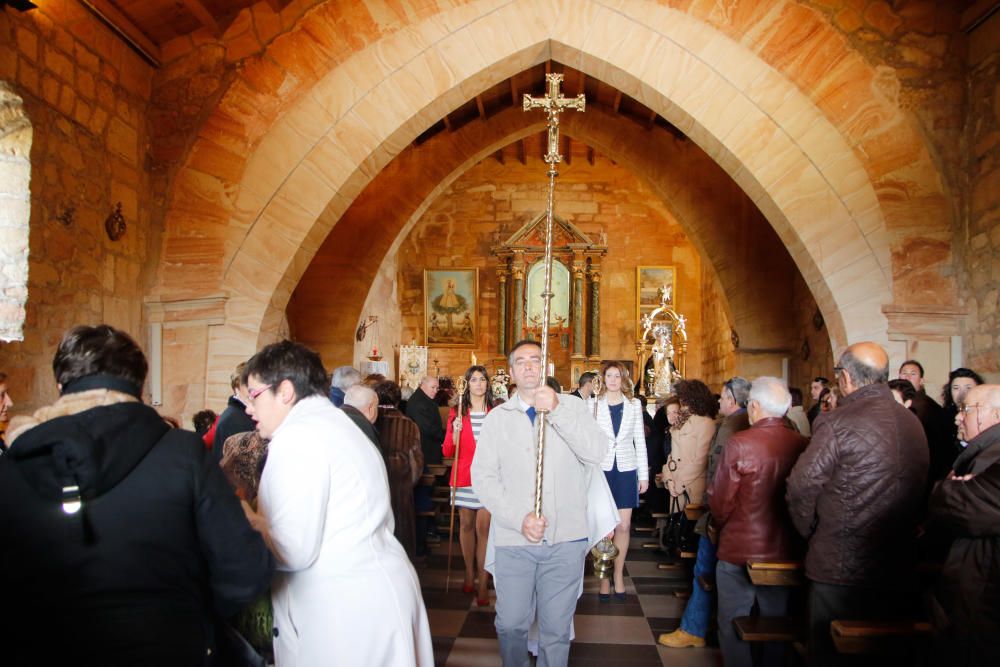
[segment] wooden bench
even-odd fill
[[[927,622],[908,620],[885,621],[869,620],[833,620],[831,624],[831,635],[837,651],[844,654],[862,654],[895,655],[907,654],[919,649],[919,641],[916,645],[913,640],[927,640],[931,635],[931,626]]]
[[[684,509],[685,517],[690,521],[696,521],[704,514],[708,507],[703,503],[688,503]]]
[[[733,624],[738,637],[742,640],[748,642],[764,642],[768,641],[787,642],[793,642],[803,638],[803,625],[800,619],[789,617],[776,617],[746,616],[733,619]]]
[[[746,565],[749,578],[754,585],[761,586],[799,586],[805,584],[804,567],[802,561],[748,561]]]
[[[443,464],[428,464],[427,467],[430,473],[435,476],[441,476],[445,474],[447,470],[447,466]]]
[[[433,475],[428,473],[423,475],[419,478],[418,485],[428,487],[434,487],[436,483],[436,477]]]

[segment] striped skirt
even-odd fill
[[[456,488],[455,501],[456,506],[474,510],[482,509],[484,507],[475,494],[472,486]]]

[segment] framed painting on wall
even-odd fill
[[[424,311],[426,344],[430,347],[475,347],[477,340],[478,305],[478,270],[474,268],[452,268],[448,269],[424,269]]]
[[[672,306],[676,305],[676,272],[674,266],[638,266],[636,282],[636,320],[637,336],[642,333],[642,317],[660,306],[659,289],[666,286],[670,293],[668,304]]]

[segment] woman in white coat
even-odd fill
[[[277,560],[279,573],[273,584],[275,660],[278,667],[333,665],[432,667],[433,655],[430,632],[417,576],[394,534],[387,475],[380,454],[362,432],[326,396],[326,374],[318,355],[300,344],[284,341],[266,347],[247,363],[248,411],[263,437],[271,438],[268,457],[259,487],[259,514],[247,514],[264,535]]]
[[[589,401],[592,410],[596,410],[596,420],[609,439],[609,451],[601,465],[618,508],[621,520],[614,530],[613,541],[619,552],[614,564],[614,597],[617,602],[625,602],[624,567],[630,539],[630,522],[633,509],[638,507],[638,496],[647,490],[649,473],[641,403],[632,394],[632,384],[625,366],[616,361],[606,362],[602,370],[602,388],[600,393]],[[599,601],[605,602],[611,599],[611,583],[607,578],[600,581]]]

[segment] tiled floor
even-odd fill
[[[585,578],[585,591],[578,603],[574,621],[576,637],[572,645],[569,664],[573,667],[659,667],[668,664],[672,667],[714,667],[723,663],[718,648],[692,649],[670,649],[656,645],[658,633],[676,629],[686,601],[673,594],[690,588],[691,580],[688,567],[670,571],[659,570],[656,564],[664,558],[655,552],[641,548],[641,544],[651,541],[649,537],[633,537],[626,564],[626,603],[600,603],[597,599],[598,582],[592,575]],[[434,640],[436,666],[441,667],[500,667],[500,660],[494,624],[495,614],[492,607],[483,609],[476,606],[473,596],[462,594],[463,563],[456,544],[453,556],[450,591],[445,593],[447,543],[442,541],[429,559],[426,567],[418,568]]]

